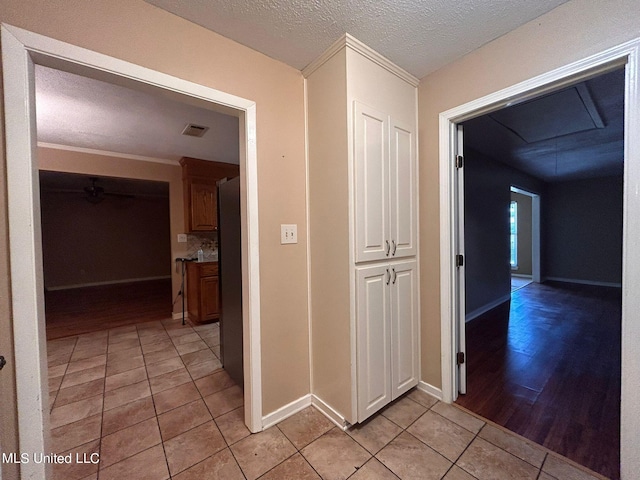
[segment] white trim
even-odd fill
[[[152,157],[122,153],[96,149],[63,145],[43,142],[37,142],[37,146],[43,148],[48,148],[57,150],[70,151],[95,155],[105,156],[135,160],[169,165],[176,166],[180,166],[179,161],[175,160]]]
[[[511,273],[511,277],[521,278],[532,279],[532,275],[526,274],[521,274]]]
[[[417,389],[432,396],[437,399],[441,401],[443,400],[443,393],[441,389],[423,381],[420,381],[417,386]]]
[[[640,235],[640,167],[640,67],[639,63],[640,39],[635,39],[586,58],[441,113],[439,117],[440,241],[441,335],[441,348],[443,401],[450,402],[456,399],[455,382],[455,363],[453,359],[456,317],[456,310],[452,300],[455,296],[452,249],[454,239],[452,190],[452,155],[454,146],[451,137],[457,123],[485,114],[510,104],[519,103],[569,84],[603,73],[626,64],[625,91],[624,182],[623,245],[622,344],[621,445],[621,478],[632,478],[640,468],[640,460],[637,455],[637,439],[640,434],[640,416],[636,414],[640,409],[640,351],[637,347],[640,330],[638,315],[640,311],[640,296],[634,294],[632,288],[640,283],[640,249],[634,248]]]
[[[181,309],[179,312],[173,312],[171,316],[173,320],[182,320],[183,315]],[[187,311],[185,309],[184,315],[185,319],[189,319],[189,315]]]
[[[210,105],[222,105],[234,110],[245,123],[240,147],[241,155],[240,170],[244,177],[241,193],[242,219],[247,228],[242,230],[242,244],[244,257],[243,272],[245,396],[245,421],[252,432],[262,431],[262,401],[260,335],[260,294],[256,111],[255,102],[79,47],[2,23],[2,43],[5,110],[5,130],[13,324],[16,353],[16,385],[19,409],[18,424],[21,452],[48,452],[48,399],[42,268],[42,252],[40,233],[35,128],[34,58],[46,65],[97,73],[163,89],[168,92]],[[33,462],[21,466],[23,479],[44,479],[48,467]]]
[[[308,394],[288,404],[265,416],[262,418],[263,429],[267,429],[291,416],[312,405],[312,394]]]
[[[319,411],[324,415],[343,431],[348,429],[351,425],[345,418],[344,416],[339,413],[315,394],[312,394],[311,404]]]
[[[132,283],[166,279],[170,279],[173,277],[169,276],[161,276],[138,278],[125,279],[119,280],[115,280],[77,284],[65,285],[53,287],[44,287],[49,291],[54,291],[69,290],[79,288],[98,286],[114,285],[117,284]]]
[[[398,66],[348,33],[346,33],[328,47],[322,55],[305,67],[302,71],[303,76],[307,78],[321,66],[329,60],[344,47],[349,48],[358,53],[408,83],[414,87],[419,86],[419,79]]]
[[[593,281],[580,279],[576,279],[557,277],[545,277],[544,281],[545,280],[567,283],[570,283],[586,285],[607,287],[620,288],[622,287],[622,283],[616,282],[607,282]]]
[[[504,303],[510,300],[512,294],[507,294],[474,310],[474,311],[470,312],[465,315],[465,322],[469,322],[474,319]]]

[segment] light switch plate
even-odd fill
[[[281,244],[298,244],[297,235],[297,224],[281,224]]]
[[[185,234],[178,234],[177,237],[177,242],[180,243],[186,243],[187,241],[187,235]]]

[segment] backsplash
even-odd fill
[[[202,247],[205,261],[218,261],[218,248],[217,232],[203,232],[195,234],[193,233],[187,235],[187,249],[186,256],[192,258],[197,257],[197,251]]]

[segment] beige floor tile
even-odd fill
[[[180,357],[174,357],[155,363],[146,366],[147,371],[149,378],[155,377],[171,372],[184,368],[184,365]]]
[[[63,377],[62,376],[54,377],[49,376],[48,381],[48,391],[51,392],[57,391],[60,387],[62,383],[63,379]],[[66,366],[68,364],[62,364]]]
[[[51,443],[52,451],[59,454],[70,449],[87,443],[100,438],[101,431],[102,415],[98,414],[83,419],[76,422],[64,425],[60,427],[51,429]]]
[[[381,462],[402,480],[440,480],[453,464],[449,461],[408,433],[404,432],[375,456]]]
[[[145,363],[146,365],[150,365],[174,358],[179,358],[179,354],[172,344],[171,346],[159,351],[152,352],[144,355]]]
[[[103,378],[105,377],[105,366],[103,365],[94,367],[72,373],[67,373],[64,377],[61,386],[62,389],[67,388],[84,383]]]
[[[77,337],[73,336],[72,337],[68,337],[51,340],[47,340],[47,351],[51,354],[65,352],[69,353],[73,351],[77,341]]]
[[[212,418],[203,400],[199,399],[195,401],[181,406],[158,416],[158,421],[163,441],[166,441],[197,426],[212,420]]]
[[[85,346],[77,345],[72,354],[70,360],[72,362],[74,362],[86,359],[92,357],[105,354],[107,353],[107,345],[105,340],[104,345],[93,345],[89,344]]]
[[[121,480],[125,479],[138,480],[165,480],[169,478],[169,473],[162,445],[158,445],[128,458],[123,461],[100,470],[100,480]]]
[[[147,379],[146,367],[140,367],[135,369],[130,370],[107,377],[105,381],[105,391],[109,391],[140,382]]]
[[[531,465],[486,441],[480,438],[476,438],[457,461],[457,465],[480,480],[490,480],[517,479],[521,480],[530,479],[536,479],[539,470]]]
[[[348,434],[361,445],[373,455],[378,452],[398,435],[402,432],[402,429],[382,415],[378,414],[369,419],[363,423],[355,425],[346,432]]]
[[[394,474],[375,458],[371,458],[368,462],[359,469],[353,476],[349,477],[350,480],[398,480],[398,477]]]
[[[313,407],[308,407],[303,410],[286,419],[278,424],[278,427],[294,445],[299,450],[330,430],[335,426],[329,419]]]
[[[545,458],[546,452],[541,448],[535,444],[503,430],[490,425],[485,425],[479,433],[480,437],[501,448],[540,469]]]
[[[221,434],[213,421],[211,421],[194,428],[163,443],[170,472],[172,476],[190,467],[223,449],[226,448],[226,444]]]
[[[117,343],[112,343],[108,345],[108,354],[111,354],[124,351],[130,350],[136,348],[136,349],[140,347],[140,343],[136,334],[136,338],[131,340],[127,340],[121,341]]]
[[[103,402],[103,398],[100,396],[95,396],[87,399],[72,403],[59,407],[53,407],[50,418],[50,427],[55,428],[72,423],[76,422],[85,418],[101,413]]]
[[[268,472],[264,475],[260,477],[260,480],[280,480],[285,479],[308,480],[320,480],[321,477],[317,474],[305,459],[298,452]]]
[[[541,472],[538,478],[538,480],[559,480],[544,472]]]
[[[246,480],[233,456],[228,448],[226,448],[192,467],[173,477],[174,480]],[[285,476],[280,479],[284,480]]]
[[[197,387],[203,397],[207,396],[235,385],[235,383],[225,370],[220,370],[212,374],[201,378],[200,378],[195,381]]]
[[[428,411],[409,427],[407,431],[426,444],[454,463],[475,437],[474,434],[448,419],[434,412]]]
[[[215,344],[213,345],[209,345],[214,354],[219,358],[221,358],[220,346],[219,344]]]
[[[145,337],[140,339],[142,347],[143,353],[146,354],[157,352],[169,347],[174,348],[173,344],[169,336],[165,333],[161,334],[163,335],[157,334],[153,336]]]
[[[128,427],[106,436],[102,438],[100,457],[101,469],[121,461],[129,457],[161,443],[161,438],[156,417],[144,421]]]
[[[423,406],[406,397],[403,397],[384,409],[381,413],[387,418],[401,427],[406,428],[421,416],[427,409]]]
[[[334,428],[301,450],[303,456],[320,475],[324,480],[340,480],[348,478],[352,474],[371,458],[371,455],[348,435],[336,427]]]
[[[187,367],[210,360],[218,359],[209,348],[205,349],[196,351],[190,353],[182,354],[182,359],[184,363]]]
[[[60,365],[69,363],[71,356],[71,352],[60,352],[58,353],[48,353],[47,359],[47,363],[49,368]]]
[[[291,456],[296,453],[296,449],[279,429],[272,427],[266,430],[248,437],[238,442],[230,447],[244,474],[248,480],[254,480],[280,463]]]
[[[133,340],[137,341],[139,337],[137,330],[136,331],[135,326],[133,330],[130,329],[126,331],[114,331],[115,329],[110,330],[108,340],[108,344],[113,344],[120,343],[126,341],[133,341]]]
[[[156,416],[153,400],[151,397],[147,397],[134,401],[104,412],[103,417],[102,436],[107,435],[127,427]]]
[[[116,336],[131,332],[136,332],[137,330],[135,325],[124,325],[122,326],[113,328],[108,330],[109,336],[115,335]]]
[[[68,374],[91,368],[105,365],[107,357],[105,354],[94,356],[77,361],[71,362],[68,366],[66,373]]]
[[[123,358],[109,362],[108,360],[107,369],[107,376],[111,376],[120,373],[134,369],[139,368],[144,366],[144,360],[142,355],[129,358]]]
[[[229,388],[203,398],[213,417],[216,418],[221,415],[242,406],[244,401],[242,390],[237,385]]]
[[[447,473],[443,479],[444,480],[476,480],[474,477],[456,465],[453,465],[451,469]],[[537,480],[543,480],[541,477]]]
[[[194,380],[204,377],[213,373],[217,371],[223,367],[219,359],[213,358],[204,362],[191,365],[187,367],[189,373]]]
[[[432,407],[432,410],[474,433],[478,433],[485,423],[481,420],[470,414],[454,406],[441,402],[439,402]]]
[[[107,355],[107,363],[108,365],[112,363],[130,359],[136,357],[142,356],[142,349],[140,345],[137,345],[132,347],[115,351],[110,351]]]
[[[148,381],[144,379],[144,381],[126,386],[112,391],[106,392],[104,396],[104,410],[106,411],[149,396],[151,395]]]
[[[178,336],[174,335],[170,332],[169,333],[175,346],[179,345],[189,343],[200,340],[200,336],[196,332],[192,332],[182,335]]]
[[[158,415],[200,399],[200,394],[192,381],[189,382],[153,395],[156,411]]]
[[[556,455],[548,454],[542,468],[543,472],[552,476],[560,480],[596,480],[596,477],[562,459],[555,456]]]
[[[217,417],[215,421],[224,438],[228,445],[232,445],[235,443],[251,434],[244,422],[244,407],[240,407],[223,415]]]
[[[209,348],[205,342],[199,339],[199,340],[193,342],[182,344],[177,345],[176,348],[179,354],[182,355],[202,350]]]
[[[81,400],[98,395],[102,395],[104,390],[104,378],[99,378],[99,379],[67,388],[60,389],[56,398],[55,406],[61,406]]]
[[[56,463],[52,465],[53,476],[54,480],[79,480],[93,474],[98,471],[99,464],[90,462],[92,455],[99,452],[99,439],[71,449],[61,453],[63,455],[71,454],[72,463]],[[75,462],[76,458],[82,459],[82,462]]]
[[[66,372],[68,364],[64,363],[66,364],[63,364],[48,368],[48,373],[49,379],[63,376]]]
[[[407,397],[420,404],[427,408],[430,408],[438,402],[436,398],[416,388],[410,392]]]
[[[188,382],[192,382],[191,377],[186,369],[182,368],[153,378],[149,380],[152,392],[155,394]]]

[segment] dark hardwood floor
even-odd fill
[[[172,294],[171,280],[167,279],[71,289],[45,292],[45,303],[47,340],[108,329],[130,324],[170,318],[172,310]]]
[[[544,284],[531,284],[512,293],[511,300],[467,324],[466,331],[468,372],[467,395],[460,395],[456,403],[517,433],[612,479],[620,479],[620,431],[621,321],[621,289],[548,282]]]

